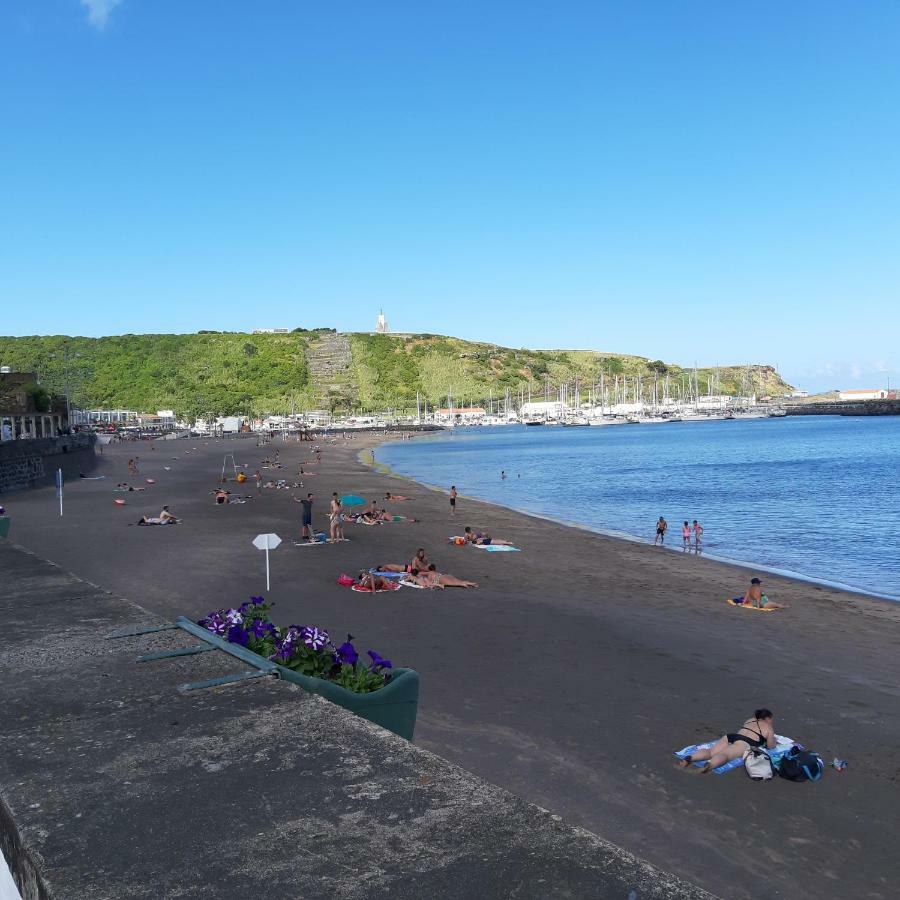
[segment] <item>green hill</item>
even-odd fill
[[[434,335],[338,334],[329,329],[298,330],[288,334],[255,334],[220,332],[175,335],[151,334],[94,338],[55,336],[0,337],[0,363],[16,370],[35,370],[46,388],[61,394],[68,387],[74,403],[85,408],[122,408],[146,411],[171,408],[186,418],[218,414],[256,414],[324,407],[344,411],[415,408],[416,392],[432,406],[445,402],[449,390],[457,401],[501,397],[507,388],[516,396],[530,385],[534,395],[542,396],[546,380],[554,387],[578,379],[583,391],[601,375],[651,378],[668,374],[674,386],[686,380],[689,372],[680,366],[630,355],[589,351],[533,351]],[[769,365],[752,366],[753,388],[757,394],[784,394],[789,388]],[[747,386],[747,366],[721,367],[718,372],[723,393],[738,393]],[[713,371],[701,368],[698,374],[702,392]]]

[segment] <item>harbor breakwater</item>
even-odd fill
[[[92,434],[73,434],[52,438],[12,441],[0,443],[0,494],[7,492],[53,484],[57,469],[62,469],[65,479],[77,478],[80,474],[92,471],[96,465],[95,449],[96,436]]]
[[[884,399],[886,400],[869,400],[857,402],[839,401],[826,401],[802,404],[786,405],[784,408],[787,415],[830,415],[853,416],[877,416],[900,415],[900,400]]]

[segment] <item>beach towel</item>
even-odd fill
[[[491,544],[489,545],[477,544],[472,545],[488,552],[520,552],[520,549],[509,545],[497,545]]]
[[[426,586],[415,583],[415,582],[403,580],[398,583],[404,587],[418,589],[427,589]]]
[[[378,593],[395,591],[400,589],[401,585],[397,582],[393,582],[390,587],[381,588],[373,592],[370,588],[359,585],[352,585],[351,590],[355,592]]]
[[[772,612],[777,611],[777,607],[757,607],[747,603],[739,602],[742,598],[728,598],[726,602],[732,606],[756,611],[769,613]]]
[[[404,572],[392,572],[380,571],[376,568],[370,568],[368,573],[387,578],[401,579],[408,573]]]
[[[783,754],[789,750],[795,743],[792,739],[776,734],[776,747],[766,751],[775,767]],[[699,750],[710,749],[714,746],[718,739],[686,747],[674,753],[677,758],[683,759]],[[743,766],[743,758],[739,757],[713,770],[714,774],[721,775]],[[703,766],[706,762],[702,761],[693,763],[698,768]]]
[[[100,480],[105,479],[106,475],[92,476],[88,476],[83,474],[79,474],[79,479],[90,480]]]

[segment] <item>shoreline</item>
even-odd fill
[[[789,580],[827,588],[855,597],[860,597],[894,605],[900,604],[900,596],[880,593],[848,584],[821,578],[786,568],[743,560],[704,551],[698,558],[747,572],[759,572]],[[540,521],[548,522],[618,541],[649,547],[655,546],[651,540],[626,532],[593,526],[580,522],[555,517],[550,515],[468,494],[459,494],[462,498],[486,504]],[[392,468],[390,464],[375,460],[366,460],[363,456],[377,447],[401,445],[405,442],[384,437],[369,446],[358,451],[357,458],[360,463],[369,467],[379,474],[395,477],[437,493],[447,494],[446,488],[423,481]],[[684,554],[681,549],[673,545],[657,548],[665,552],[698,557],[695,553]],[[370,439],[376,440],[373,434]]]

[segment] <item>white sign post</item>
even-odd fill
[[[56,485],[59,504],[59,512],[60,516],[63,516],[63,476],[62,469],[58,468],[56,475]]]
[[[265,550],[266,558],[266,588],[270,591],[270,580],[269,549],[274,550],[280,545],[281,539],[277,534],[273,533],[259,534],[252,542],[255,547],[260,550]]]

